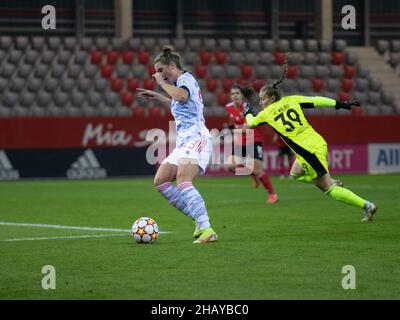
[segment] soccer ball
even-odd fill
[[[133,223],[132,228],[132,232],[134,240],[138,243],[150,243],[154,242],[157,238],[158,236],[159,228],[155,220],[151,218],[147,217],[142,217],[140,218],[139,218]]]

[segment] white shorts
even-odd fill
[[[200,168],[200,174],[204,174],[209,163],[212,155],[212,137],[203,136],[199,139],[190,141],[182,147],[178,148],[178,147],[173,150],[168,157],[165,158],[162,163],[168,163],[174,165],[179,166],[181,163],[180,159],[184,158],[189,159],[193,159]]]

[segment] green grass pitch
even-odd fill
[[[90,181],[25,181],[0,183],[0,299],[251,299],[400,299],[400,175],[381,175],[376,176],[350,176],[340,177],[348,188],[377,204],[380,209],[371,223],[360,223],[362,210],[333,200],[311,185],[289,180],[271,179],[280,197],[279,203],[272,205],[265,204],[266,194],[262,188],[252,189],[250,177],[198,178],[195,183],[205,200],[214,228],[220,236],[220,242],[204,245],[192,244],[193,225],[190,220],[171,206],[154,189],[151,178]],[[141,216],[149,216],[155,219],[163,232],[152,245],[137,245],[128,232],[121,232],[8,225],[3,222],[106,228],[130,229],[134,220]],[[40,284],[44,276],[41,272],[44,265],[53,265],[56,270],[56,290],[44,290]],[[353,265],[356,271],[356,289],[343,290],[342,284],[344,265]]]

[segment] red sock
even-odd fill
[[[267,190],[269,194],[275,194],[274,189],[269,178],[266,173],[263,173],[259,178],[259,179],[263,185]]]

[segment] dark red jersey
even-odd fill
[[[236,128],[242,128],[245,123],[246,125],[246,121],[243,115],[244,103],[243,103],[238,107],[235,106],[233,102],[232,102],[225,105],[225,110],[229,113],[229,117],[230,123],[232,123],[235,127]],[[241,138],[237,138],[236,134],[234,137],[234,143],[239,145],[243,145],[254,142],[263,142],[263,137],[256,126],[256,128],[252,129],[254,130],[254,140],[248,139],[246,142],[246,135],[245,133],[241,135]]]
[[[282,138],[278,137],[277,141],[276,142],[277,146],[280,147],[287,147],[287,145]]]

